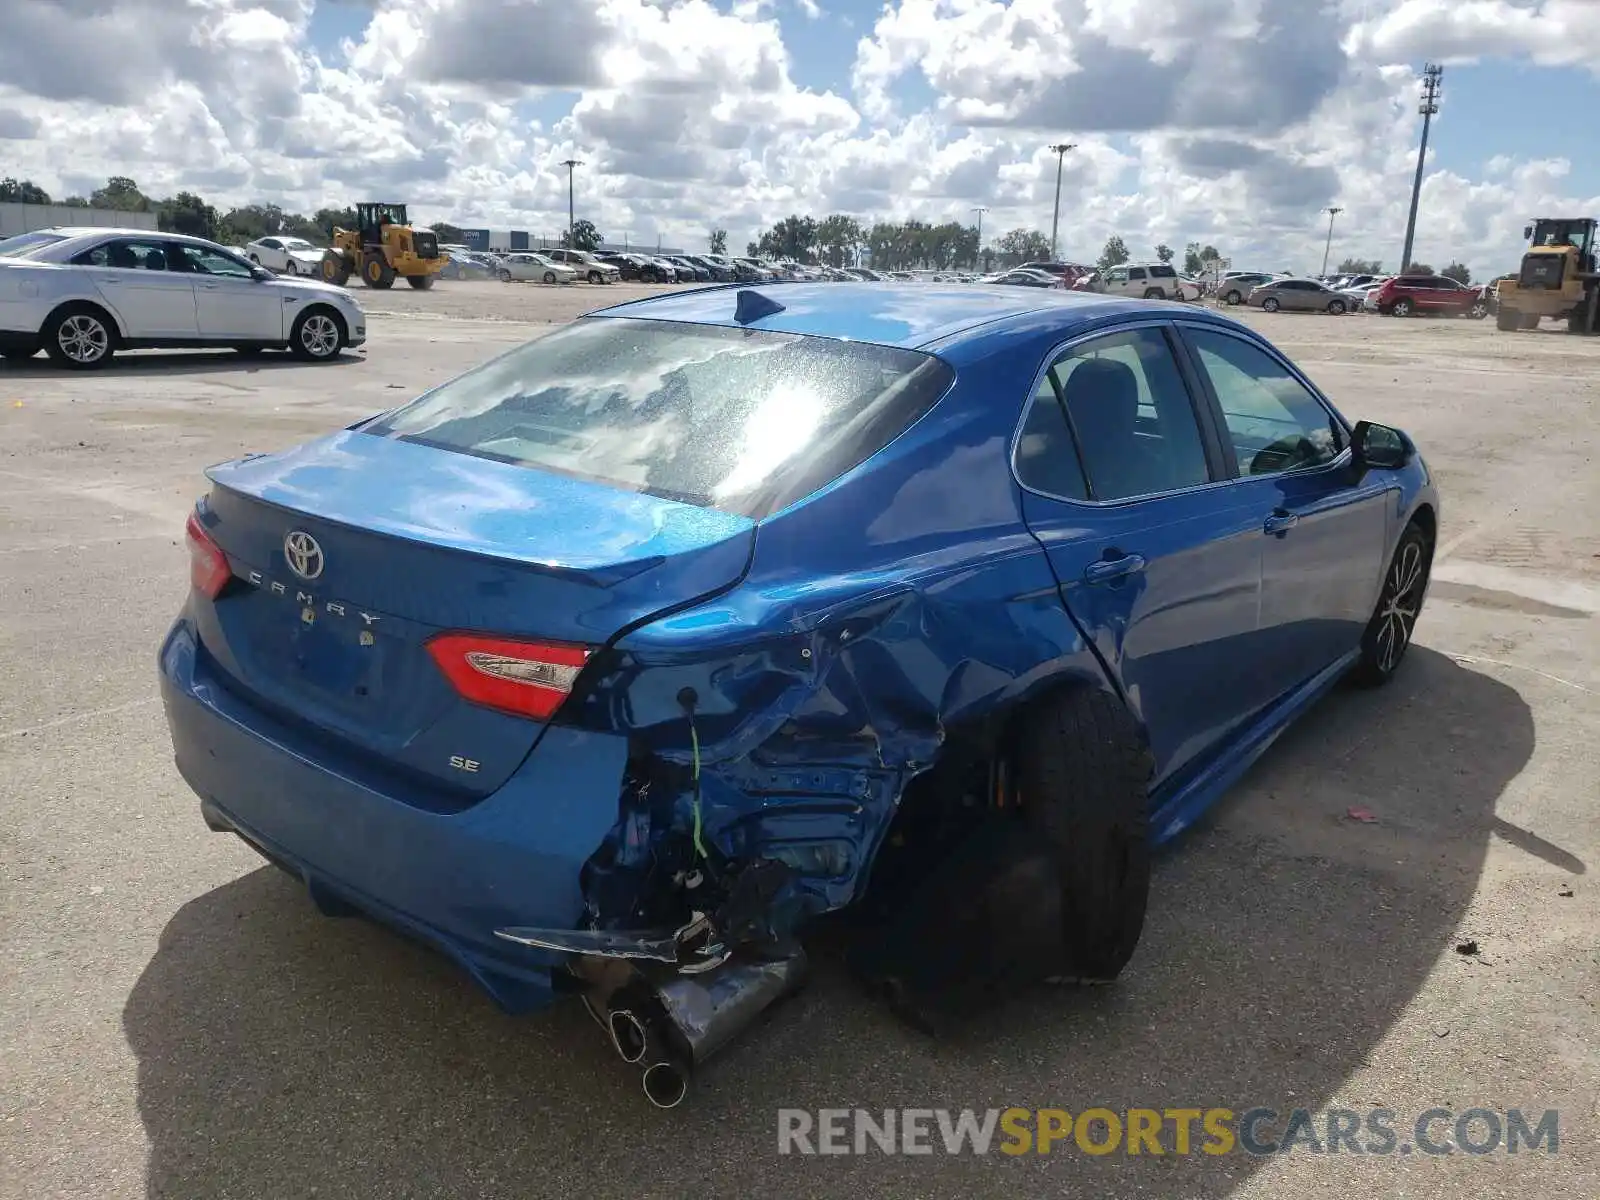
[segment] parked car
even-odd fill
[[[313,276],[318,275],[325,251],[302,238],[270,236],[248,242],[245,247],[246,257],[252,262],[277,272]]]
[[[1226,275],[1220,279],[1213,294],[1222,302],[1229,305],[1239,305],[1247,298],[1253,288],[1280,277],[1267,273],[1239,273]]]
[[[746,257],[739,257],[733,261],[743,267],[749,276],[747,281],[754,282],[768,281],[778,278],[776,272],[764,266],[754,258]]]
[[[1042,288],[1064,288],[1061,278],[1043,271],[1022,268],[1018,268],[999,274],[990,281],[996,284]]]
[[[530,252],[520,252],[507,255],[501,260],[497,270],[497,276],[502,282],[523,281],[537,281],[547,284],[570,283],[578,277],[578,272],[566,264],[556,262],[542,254]]]
[[[589,251],[556,248],[542,252],[552,261],[569,267],[575,271],[578,277],[592,284],[611,283],[621,279],[621,272],[617,265],[603,260]]]
[[[445,264],[438,274],[440,279],[451,280],[481,280],[493,277],[494,272],[487,264],[469,252],[441,249],[441,255],[445,260]]]
[[[1250,306],[1259,307],[1268,312],[1285,311],[1313,311],[1341,315],[1350,309],[1349,302],[1344,295],[1319,281],[1310,279],[1274,279],[1253,287],[1246,299]]]
[[[29,358],[42,348],[60,366],[78,369],[102,368],[120,349],[230,347],[245,352],[287,348],[302,359],[331,361],[347,346],[361,346],[367,337],[365,314],[351,292],[314,280],[280,276],[212,242],[183,235],[124,229],[54,231],[0,260],[0,355],[13,360]]]
[[[1382,314],[1403,317],[1415,315],[1463,316],[1482,320],[1491,311],[1487,289],[1480,286],[1464,286],[1449,278],[1439,275],[1400,275],[1383,284],[1374,300],[1374,307]]]
[[[713,282],[733,282],[735,278],[735,273],[731,267],[704,255],[683,255],[683,259],[706,273],[705,278]]]
[[[1146,264],[1125,264],[1113,267],[1102,273],[1105,294],[1153,299],[1198,300],[1203,290],[1196,284],[1186,284],[1170,264],[1150,263]]]
[[[1115,978],[1141,939],[1153,850],[1194,823],[1285,728],[1346,675],[1383,684],[1402,666],[1427,589],[1439,504],[1428,470],[1401,431],[1345,418],[1285,356],[1250,329],[1208,310],[1129,309],[1128,300],[886,283],[871,313],[849,289],[793,283],[770,296],[702,288],[608,309],[563,326],[397,408],[301,446],[217,465],[186,522],[190,592],[157,657],[176,764],[211,830],[235,834],[302,884],[325,913],[361,911],[437,947],[507,1008],[524,1012],[578,991],[658,1106],[681,1101],[692,1068],[804,979],[802,936],[827,912],[856,908],[854,962],[903,997],[1000,967],[1013,989],[1032,977]]]
[[[622,280],[661,283],[671,283],[676,281],[677,273],[670,265],[651,256],[630,252],[608,252],[601,255],[601,259],[619,268]]]

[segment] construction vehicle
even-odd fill
[[[1535,329],[1544,317],[1565,318],[1569,332],[1600,334],[1600,242],[1597,238],[1597,220],[1590,218],[1538,218],[1523,231],[1530,243],[1516,275],[1501,280],[1497,286],[1497,327],[1501,330]]]
[[[369,203],[356,204],[356,229],[334,228],[331,248],[325,253],[320,267],[323,281],[342,287],[354,272],[369,288],[390,289],[398,275],[415,289],[428,289],[448,260],[441,255],[436,235],[431,230],[411,228],[405,204]]]

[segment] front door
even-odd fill
[[[179,248],[181,259],[194,281],[200,336],[208,341],[279,342],[285,339],[284,316],[294,298],[274,281],[255,278],[246,261],[200,246],[181,244]]]
[[[1147,323],[1071,345],[1059,354],[1038,383],[1015,453],[1025,520],[1051,561],[1065,605],[1147,730],[1158,784],[1225,738],[1254,708],[1252,644],[1257,625],[1262,543],[1258,517],[1232,486],[1212,486],[1225,471],[1217,445],[1208,445],[1165,324]]]
[[[1357,479],[1351,467],[1346,429],[1332,411],[1285,362],[1254,339],[1210,327],[1183,327],[1217,407],[1217,423],[1241,478],[1234,490],[1250,498],[1263,547],[1259,666],[1271,700],[1282,696],[1358,648],[1363,631],[1374,609],[1388,537],[1391,483],[1377,473]]]
[[[129,340],[194,338],[197,328],[196,299],[190,276],[169,270],[166,243],[160,239],[120,238],[101,244],[73,259],[75,265],[88,268],[97,289],[113,310]]]

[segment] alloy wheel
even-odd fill
[[[109,334],[104,324],[96,318],[85,313],[71,315],[62,323],[57,334],[58,344],[68,359],[81,364],[91,364],[103,358],[109,348]]]
[[[301,344],[309,355],[315,358],[323,358],[330,357],[337,352],[339,345],[339,330],[333,319],[325,314],[315,313],[306,318],[301,327],[300,338]]]
[[[1379,671],[1386,674],[1394,670],[1409,645],[1421,603],[1422,584],[1425,578],[1424,550],[1420,540],[1408,540],[1391,566],[1378,612],[1379,627],[1374,643],[1374,657]]]

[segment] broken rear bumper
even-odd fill
[[[574,927],[584,911],[579,871],[615,822],[627,744],[623,737],[549,726],[537,749],[497,792],[468,806],[429,805],[396,782],[345,756],[309,731],[280,721],[226,687],[184,618],[170,632],[159,654],[161,689],[178,768],[201,801],[208,823],[234,831],[303,881],[325,912],[350,906],[439,949],[463,967],[501,1006],[512,1012],[538,1008],[554,999],[553,971],[563,956],[496,938],[493,931],[509,926]]]

